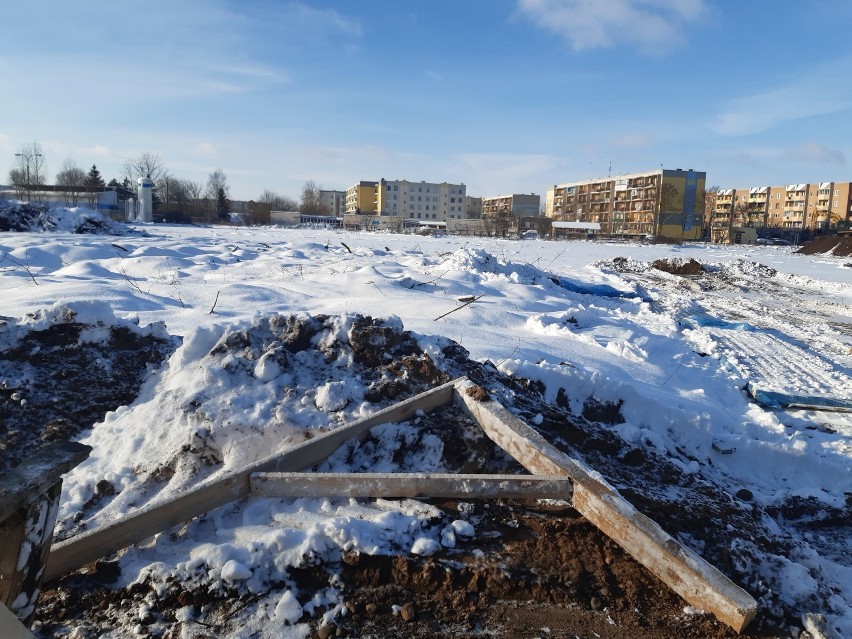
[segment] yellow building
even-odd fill
[[[545,214],[555,221],[599,223],[603,235],[631,237],[660,236],[684,240],[699,240],[703,235],[706,173],[692,170],[669,170],[661,168],[647,172],[601,178],[553,186],[547,191]]]
[[[378,198],[378,183],[374,181],[360,181],[359,183],[346,189],[345,212],[348,214],[371,214],[377,212]]]

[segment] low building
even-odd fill
[[[270,221],[273,225],[289,227],[297,227],[299,224],[301,215],[299,211],[270,211]]]
[[[403,229],[403,218],[396,216],[392,216],[360,213],[362,214],[348,214],[343,217],[343,226],[345,230],[362,231],[372,231],[401,232]]]
[[[462,235],[479,236],[486,235],[485,221],[480,218],[467,218],[459,219],[447,220],[446,225],[447,233],[453,235]]]
[[[604,235],[628,237],[660,236],[683,240],[701,239],[704,214],[706,173],[692,170],[661,168],[641,173],[629,174],[556,185],[547,190],[545,214],[554,221],[598,223]]]
[[[601,225],[596,222],[576,222],[554,221],[552,223],[551,233],[554,238],[571,238],[575,239],[595,237],[601,233]]]

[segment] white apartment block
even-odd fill
[[[337,217],[342,217],[346,210],[346,192],[334,190],[319,190],[319,200],[320,208],[323,213]]]
[[[433,221],[445,221],[449,219],[466,219],[466,186],[461,184],[418,182],[412,182],[405,180],[391,180],[380,179],[377,188],[377,210],[379,214],[395,216],[410,220]]]

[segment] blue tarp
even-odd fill
[[[640,296],[634,291],[622,291],[608,285],[602,284],[580,285],[573,282],[552,277],[551,281],[568,291],[574,293],[592,295],[609,298],[621,298],[632,299]]]
[[[820,410],[830,410],[842,412],[852,412],[852,400],[825,396],[808,396],[761,389],[753,382],[748,382],[747,389],[750,395],[758,404],[766,408],[777,409],[798,408]]]

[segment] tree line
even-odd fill
[[[65,159],[55,177],[55,190],[61,192],[67,206],[87,205],[95,209],[98,193],[107,188],[122,190],[127,194],[135,194],[138,178],[148,177],[154,182],[154,216],[163,221],[181,223],[197,222],[206,223],[228,223],[232,221],[232,206],[227,178],[221,167],[211,171],[206,182],[177,177],[168,170],[161,157],[153,153],[146,152],[125,161],[121,175],[106,183],[95,163],[87,172],[70,157]],[[321,203],[320,187],[311,180],[303,186],[300,203],[288,196],[266,189],[239,212],[242,223],[250,224],[269,224],[271,211],[298,211],[313,214],[331,214]],[[16,162],[7,177],[18,199],[32,200],[48,189],[47,170],[45,155],[40,143],[34,142],[23,146],[15,154]]]

